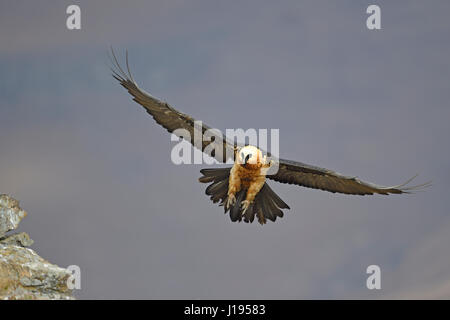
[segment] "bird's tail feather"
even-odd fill
[[[235,195],[236,201],[234,205],[229,208],[225,206],[228,196],[228,183],[231,167],[224,168],[202,169],[200,172],[204,175],[198,179],[203,183],[211,183],[206,189],[206,193],[214,203],[220,202],[219,206],[223,206],[226,214],[229,210],[230,218],[234,223],[236,221],[253,222],[256,215],[259,223],[265,224],[267,220],[275,221],[277,217],[283,217],[283,211],[280,209],[289,209],[289,206],[265,183],[244,215],[242,214],[241,203],[245,198],[247,190],[244,189],[240,191]]]

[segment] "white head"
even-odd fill
[[[242,147],[238,152],[237,160],[239,164],[244,165],[242,166],[251,165],[260,165],[262,160],[262,153],[257,147],[248,145],[250,146],[248,146]]]

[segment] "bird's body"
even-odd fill
[[[241,204],[242,208],[242,214],[244,214],[248,208],[253,202],[255,198],[265,183],[267,170],[271,167],[271,163],[266,162],[266,158],[262,156],[261,150],[254,146],[246,146],[240,149],[239,149],[235,157],[235,161],[230,173],[228,188],[226,208],[235,204],[236,194],[242,190],[246,191],[245,201],[244,199]]]
[[[389,187],[382,186],[362,181],[354,176],[345,176],[331,170],[294,161],[282,159],[269,160],[263,155],[261,150],[254,146],[240,146],[224,138],[212,141],[204,140],[199,145],[194,141],[195,131],[195,120],[191,117],[178,111],[166,103],[152,96],[139,88],[133,79],[130,72],[127,59],[127,74],[121,68],[113,52],[113,57],[112,61],[115,66],[113,70],[113,75],[128,92],[133,96],[133,100],[142,106],[157,122],[170,132],[176,134],[178,129],[183,129],[189,133],[189,138],[183,135],[182,138],[188,140],[191,144],[205,152],[209,145],[213,143],[223,151],[213,155],[219,162],[226,162],[230,153],[233,157],[234,163],[232,167],[225,168],[201,169],[202,177],[198,180],[203,183],[211,183],[206,189],[206,193],[215,204],[220,201],[220,205],[224,206],[225,213],[230,212],[231,221],[239,221],[252,222],[256,216],[259,222],[263,225],[268,220],[275,221],[277,217],[283,217],[283,209],[289,209],[288,205],[277,195],[272,190],[266,182],[266,178],[277,182],[297,185],[331,192],[355,195],[390,194],[410,193],[421,188],[429,187],[430,182],[414,186],[406,186],[413,178],[400,185]],[[277,171],[273,174],[266,174],[272,165],[276,165]],[[203,125],[201,130],[203,134],[212,128]]]

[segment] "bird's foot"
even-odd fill
[[[241,202],[242,215],[244,215],[247,210],[250,206],[251,202],[249,200],[245,200]]]
[[[236,199],[234,194],[229,194],[227,199],[226,208],[230,208],[231,207],[236,203]]]

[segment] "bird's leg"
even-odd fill
[[[265,182],[265,176],[258,176],[250,185],[247,191],[246,198],[245,200],[241,202],[242,214],[243,215],[244,215],[246,211],[250,206],[254,200],[256,196],[263,186]]]
[[[235,195],[241,188],[241,181],[239,176],[237,172],[237,167],[233,166],[231,170],[229,180],[228,195],[227,199],[226,208],[228,208],[234,205],[236,201]]]
[[[227,209],[234,205],[236,203],[236,199],[234,194],[228,194],[226,205],[226,207]]]

